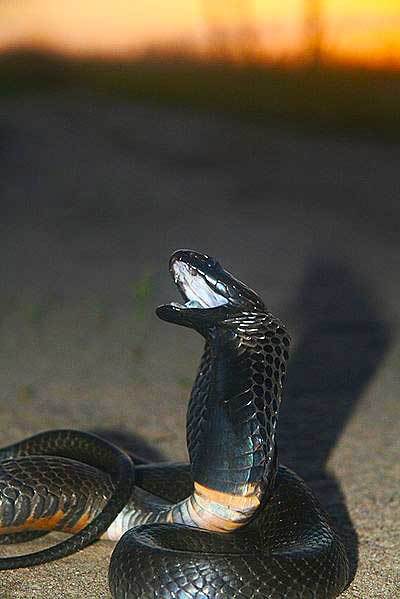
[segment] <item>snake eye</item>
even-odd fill
[[[189,267],[189,272],[191,276],[196,276],[198,274],[196,269],[194,267],[190,266]]]

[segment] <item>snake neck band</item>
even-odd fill
[[[230,532],[241,527],[248,522],[260,506],[261,502],[254,488],[249,489],[249,493],[248,497],[215,491],[195,482],[194,485],[194,491],[192,495],[172,508],[167,521],[196,527],[211,531],[220,532]]]

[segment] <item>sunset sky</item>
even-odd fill
[[[125,55],[152,44],[175,43],[206,49],[210,24],[225,31],[234,30],[236,25],[245,21],[255,29],[261,49],[274,57],[292,57],[304,50],[305,44],[304,28],[305,0],[168,0],[35,0],[0,0],[0,50],[26,45],[32,45],[74,54]],[[386,62],[400,66],[400,0],[321,0],[324,34],[324,49],[337,58],[374,63]]]

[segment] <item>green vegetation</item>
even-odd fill
[[[38,326],[44,323],[49,314],[63,299],[57,294],[51,293],[43,298],[41,302],[33,301],[22,301],[20,304],[20,311],[26,321],[33,325]]]
[[[149,303],[152,298],[154,290],[154,282],[153,277],[150,273],[145,273],[133,286],[133,294],[134,310],[135,320],[142,321],[145,317],[148,312],[149,308]]]
[[[35,395],[35,388],[30,384],[22,384],[17,388],[16,399],[19,405],[25,406],[31,402]]]
[[[376,71],[365,69],[324,67],[316,68],[254,65],[206,64],[187,60],[145,61],[132,63],[86,62],[71,61],[41,56],[20,54],[3,56],[0,61],[0,96],[20,94],[30,91],[50,91],[70,89],[95,92],[107,96],[111,95],[142,102],[183,107],[199,110],[226,113],[261,123],[276,123],[307,130],[348,132],[396,140],[400,138],[400,71]]]
[[[184,390],[188,390],[189,392],[191,388],[193,384],[193,383],[192,379],[188,377],[178,377],[176,381],[177,385],[183,389]]]
[[[150,272],[144,272],[141,277],[135,280],[131,287],[132,308],[133,308],[132,314],[133,318],[130,325],[132,344],[130,350],[131,376],[137,382],[145,383],[147,379],[141,368],[144,362],[146,352],[147,342],[151,333],[151,328],[148,321],[149,316],[153,314],[152,305],[154,299],[155,285],[155,276]]]
[[[37,303],[31,303],[23,306],[23,310],[27,320],[31,323],[35,325],[42,323],[46,316],[48,310],[46,305]]]
[[[93,312],[97,326],[101,329],[106,327],[111,321],[112,311],[110,303],[100,300],[92,306]]]

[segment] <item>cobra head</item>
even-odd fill
[[[258,295],[246,285],[237,279],[222,267],[217,260],[205,254],[191,250],[177,250],[172,254],[169,264],[170,273],[185,303],[172,302],[158,307],[156,313],[163,320],[195,329],[202,333],[210,326],[233,316],[239,312],[248,311],[265,311],[264,303]]]

